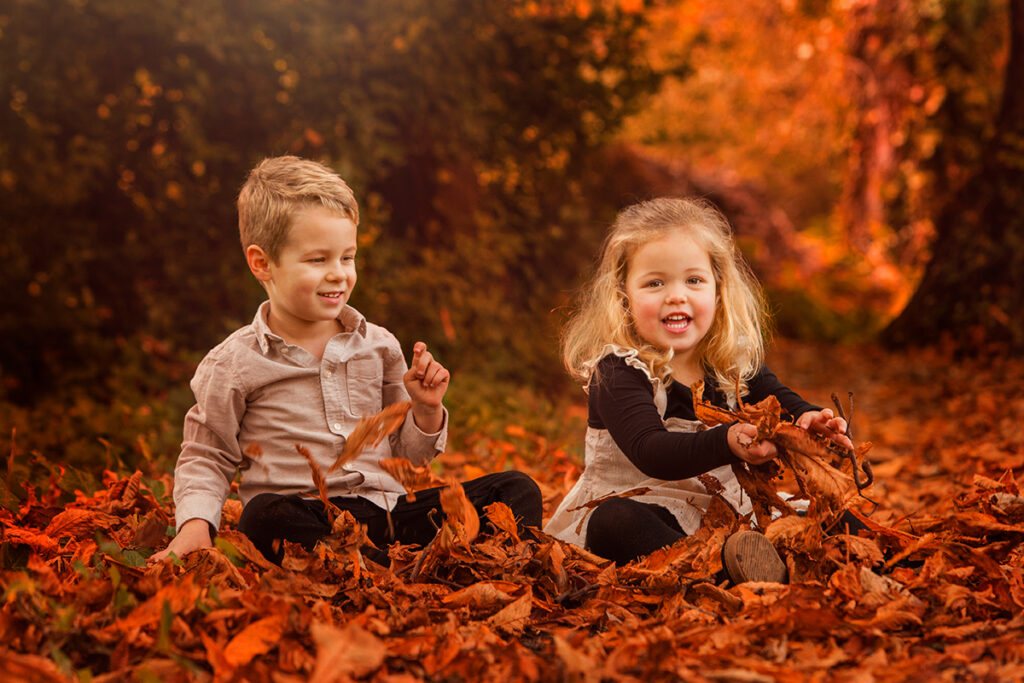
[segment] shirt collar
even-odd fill
[[[284,341],[280,336],[271,331],[267,320],[270,304],[269,299],[260,305],[253,319],[252,327],[263,354],[269,353],[271,342],[276,341]],[[365,338],[367,333],[367,323],[365,318],[358,310],[346,304],[337,318],[342,325],[346,333],[356,333],[361,337]]]

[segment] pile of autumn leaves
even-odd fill
[[[283,566],[270,565],[236,529],[238,502],[229,502],[216,548],[191,554],[180,563],[146,567],[143,556],[166,543],[171,514],[140,476],[107,475],[106,489],[59,509],[54,494],[33,490],[16,513],[2,512],[0,666],[6,680],[185,680],[314,681],[670,679],[763,681],[821,679],[927,680],[965,678],[1008,680],[1024,677],[1024,504],[1017,480],[1024,469],[1024,397],[1024,365],[1019,360],[951,367],[939,356],[895,357],[864,349],[835,367],[873,367],[873,380],[846,378],[859,391],[862,421],[854,440],[871,440],[876,484],[864,492],[880,504],[860,536],[823,533],[816,517],[782,516],[765,529],[788,562],[792,583],[728,585],[720,579],[720,548],[727,534],[745,524],[724,503],[713,505],[699,533],[638,563],[617,567],[533,529],[519,534],[506,508],[498,504],[487,511],[493,528],[476,531],[456,483],[444,500],[451,519],[428,548],[394,546],[386,569],[359,552],[365,538],[344,512],[336,519],[334,535],[310,553],[288,545]],[[566,455],[536,438],[532,475],[541,483],[549,513],[566,490]],[[444,461],[460,476],[487,464],[457,453]],[[866,515],[874,506],[854,494],[843,502]]]

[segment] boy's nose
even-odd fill
[[[327,276],[335,280],[340,280],[344,279],[345,269],[339,262],[335,262],[331,268],[330,268]]]

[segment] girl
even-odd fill
[[[721,213],[702,200],[662,198],[630,206],[619,214],[606,240],[597,271],[563,334],[563,359],[570,373],[586,385],[589,407],[584,471],[544,529],[562,540],[581,545],[620,564],[642,557],[695,531],[711,498],[696,477],[708,472],[723,484],[725,497],[741,515],[752,509],[729,466],[734,463],[761,464],[777,456],[771,442],[755,442],[756,428],[740,422],[704,430],[693,412],[690,385],[704,378],[706,401],[734,409],[737,379],[745,401],[754,403],[773,393],[802,428],[828,434],[847,444],[845,420],[805,402],[763,366],[765,305],[759,285],[734,245],[731,230]],[[734,584],[747,580],[784,581],[786,567],[764,535],[748,531],[732,535],[726,542],[722,559]],[[586,502],[639,487],[649,487],[649,493],[629,498],[611,498],[590,510]]]

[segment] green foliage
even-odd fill
[[[583,255],[573,248],[591,213],[574,178],[593,152],[659,83],[659,74],[643,60],[644,16],[601,4],[588,13],[554,2],[441,0],[329,1],[223,0],[194,6],[160,0],[142,6],[123,0],[13,0],[0,11],[0,89],[10,100],[0,111],[0,258],[6,267],[0,295],[0,362],[6,395],[20,402],[76,387],[109,397],[111,368],[131,366],[131,340],[157,338],[183,356],[207,349],[249,318],[263,293],[247,273],[236,238],[234,199],[248,169],[263,156],[291,152],[327,161],[352,184],[364,208],[364,268],[354,302],[371,318],[392,328],[407,345],[423,337],[455,367],[521,377],[551,366],[552,351],[530,342],[553,326],[547,314],[558,291],[571,285]]]

